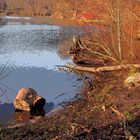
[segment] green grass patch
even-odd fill
[[[134,110],[136,110],[140,109],[140,103],[134,105],[132,105],[131,108],[132,112]]]
[[[124,116],[129,120],[131,120],[135,119],[135,115],[133,113],[129,112],[125,111],[127,112],[124,112]]]
[[[101,102],[103,102],[106,98],[108,96],[112,96],[113,94],[113,89],[112,91],[113,86],[111,85],[107,85],[103,87],[96,96],[96,99]]]

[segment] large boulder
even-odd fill
[[[46,101],[43,97],[39,96],[38,95],[37,93],[34,89],[30,88],[21,88],[18,92],[14,101],[14,106],[16,110],[23,110],[27,111],[38,110],[42,109],[46,103]]]

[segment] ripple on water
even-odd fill
[[[56,65],[64,65],[70,62],[70,60],[66,60],[62,59],[58,56],[58,46],[59,42],[71,36],[71,34],[75,33],[76,31],[71,30],[67,28],[57,26],[43,25],[24,25],[18,24],[14,25],[5,25],[0,27],[0,62],[2,75],[10,74],[0,81],[0,87],[4,92],[6,88],[6,97],[5,95],[0,98],[1,102],[3,103],[6,101],[8,96],[8,104],[4,104],[0,106],[0,117],[1,115],[0,123],[4,123],[13,118],[14,111],[12,103],[15,97],[18,90],[22,87],[31,87],[35,89],[38,93],[40,95],[46,98],[47,102],[53,104],[52,108],[56,106],[61,102],[68,100],[74,97],[82,83],[77,80],[77,76],[73,74],[68,74],[64,72],[61,72],[56,69]]]

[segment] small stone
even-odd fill
[[[131,75],[124,80],[124,82],[125,86],[131,88],[132,86],[136,87],[140,86],[140,73],[135,73]]]
[[[43,97],[39,96],[38,95],[36,91],[34,89],[30,88],[21,88],[18,92],[14,101],[14,105],[15,109],[19,110],[30,111],[43,108],[46,103],[46,101]]]
[[[103,111],[106,111],[106,108],[104,104],[101,108]]]

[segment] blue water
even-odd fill
[[[0,123],[4,124],[11,119],[14,113],[14,109],[12,105],[14,99],[19,89],[23,87],[30,87],[35,89],[39,95],[44,97],[46,99],[47,103],[51,103],[52,108],[56,106],[61,102],[69,100],[75,96],[82,84],[82,82],[77,81],[78,76],[74,74],[69,74],[65,72],[59,71],[57,65],[64,65],[68,63],[72,63],[70,59],[62,59],[58,54],[58,46],[61,41],[65,40],[69,40],[78,30],[67,27],[56,26],[44,24],[42,25],[23,24],[19,22],[12,23],[8,22],[1,26],[0,27],[0,96],[1,105],[0,108]],[[65,47],[70,47],[66,45]]]

